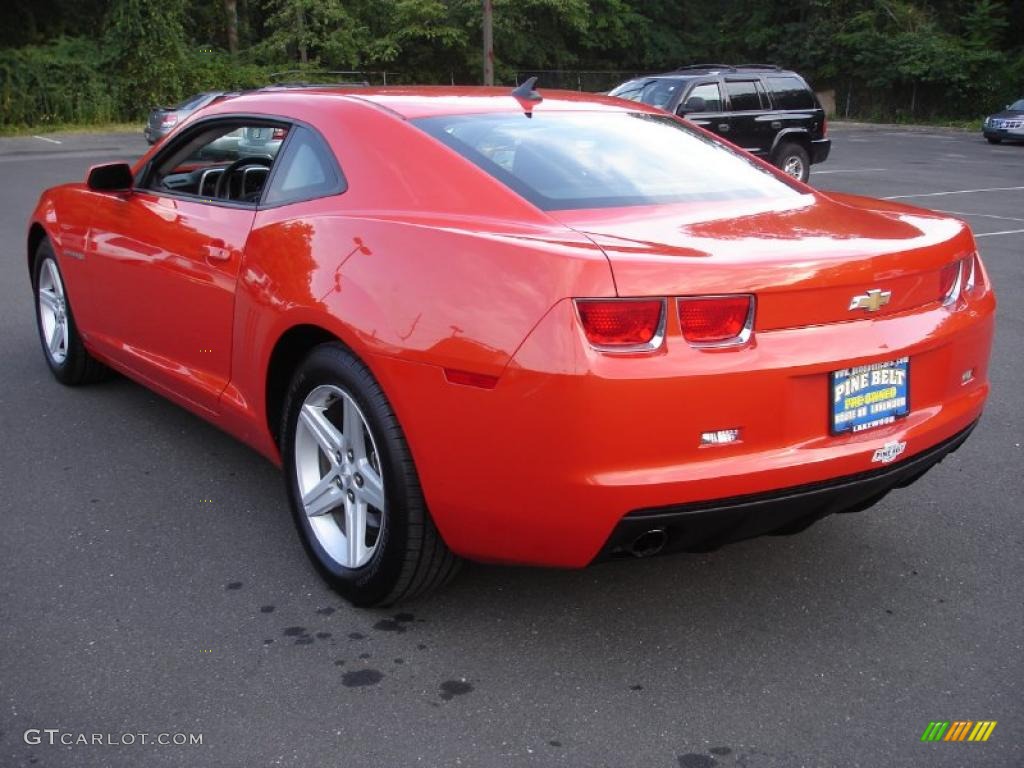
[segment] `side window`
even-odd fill
[[[775,108],[782,110],[803,110],[815,108],[814,98],[807,86],[798,78],[790,76],[766,77],[767,84],[770,91]]]
[[[332,152],[315,132],[301,127],[295,127],[293,136],[279,162],[279,166],[270,182],[270,186],[263,201],[264,205],[277,205],[341,193],[345,191],[346,184]]]
[[[689,104],[691,99],[699,98],[703,100],[705,105],[701,112],[719,112],[723,111],[723,106],[720,89],[718,83],[704,83],[694,87],[685,100]]]
[[[155,192],[195,196],[209,202],[217,201],[254,204],[259,200],[276,161],[277,155],[289,131],[286,125],[275,123],[250,123],[237,120],[220,120],[187,133],[156,157],[142,186]]]
[[[731,111],[750,111],[762,109],[758,83],[752,81],[726,81],[726,88],[731,104]]]

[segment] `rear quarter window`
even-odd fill
[[[807,86],[798,78],[790,76],[785,77],[769,77],[765,79],[775,108],[785,110],[801,110],[812,109],[816,107],[813,96]]]

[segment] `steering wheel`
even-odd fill
[[[215,190],[215,197],[219,199],[233,199],[231,185],[234,174],[245,166],[258,165],[265,167],[269,170],[273,162],[270,158],[263,156],[250,156],[248,157],[240,157],[227,166],[217,180]]]

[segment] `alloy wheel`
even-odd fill
[[[40,270],[37,289],[39,308],[39,320],[46,345],[47,353],[55,365],[62,365],[67,358],[70,329],[64,288],[57,265],[52,258],[46,258]]]
[[[378,547],[386,518],[387,504],[380,457],[373,434],[361,410],[349,393],[335,385],[321,385],[313,389],[305,398],[299,412],[294,445],[295,470],[302,507],[314,535],[325,552],[341,566],[352,569],[362,567],[370,561]]]

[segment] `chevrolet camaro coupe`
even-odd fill
[[[44,192],[27,228],[27,258],[45,361],[59,382],[76,386],[119,371],[217,425],[282,467],[293,518],[312,561],[330,584],[356,605],[384,605],[419,595],[449,580],[462,560],[572,567],[619,556],[706,550],[757,535],[797,532],[827,514],[865,509],[893,489],[907,486],[962,443],[980,418],[987,395],[995,297],[970,229],[960,220],[898,203],[817,191],[696,126],[643,104],[573,93],[473,88],[316,89],[262,90],[219,98],[187,119],[136,163],[94,166],[85,180]],[[240,129],[265,131],[278,139],[258,154],[226,156],[221,138]]]

